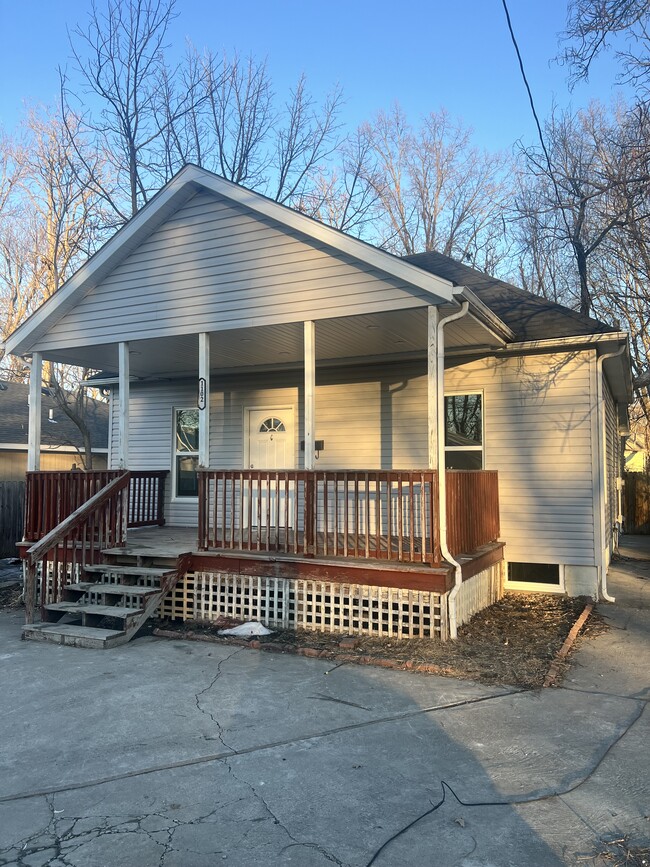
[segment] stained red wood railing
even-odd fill
[[[437,477],[434,471],[385,471],[201,470],[199,474],[199,549],[250,550],[319,556],[347,557],[429,563],[440,562],[439,534],[434,505],[437,501]]]
[[[498,471],[448,470],[446,474],[446,491],[448,534],[448,545],[452,555],[471,554],[484,545],[497,540],[500,534],[499,500],[498,491]]]
[[[98,563],[104,549],[123,545],[126,539],[129,504],[130,472],[124,472],[91,495],[87,501],[74,510],[28,549],[24,556],[26,563],[25,597],[26,623],[33,623],[36,594],[36,577],[39,564],[41,576],[41,606],[50,601],[59,601],[62,589],[69,583],[75,583],[83,579],[85,566]]]
[[[436,471],[328,470],[217,470],[199,470],[199,549],[211,549],[274,552],[307,556],[386,560],[400,562],[439,564],[441,560],[438,514],[438,480]],[[470,553],[499,538],[498,474],[494,471],[451,471],[446,472],[448,541],[451,554]]]
[[[304,471],[246,470],[199,470],[199,549],[206,550],[210,548],[249,551],[274,551],[283,553],[308,554],[305,535],[305,507],[311,497],[309,485],[311,473]]]
[[[350,557],[405,562],[440,563],[439,531],[436,513],[437,491],[437,474],[432,470],[416,471],[395,470],[385,471],[316,470],[313,474],[314,507],[313,550],[316,556]]]
[[[165,481],[169,471],[163,470],[151,471],[131,470],[131,480],[129,494],[129,510],[128,527],[139,527],[156,525],[163,526],[165,522],[164,515]]]
[[[24,537],[28,542],[40,539],[110,482],[124,474],[124,470],[105,470],[91,471],[74,470],[70,471],[44,471],[28,472],[26,478],[26,492]],[[150,471],[132,470],[130,477],[128,527],[164,525],[164,493],[165,481],[168,471]]]

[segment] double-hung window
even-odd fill
[[[175,497],[198,497],[198,480],[199,412],[197,408],[191,409],[175,409]]]
[[[458,469],[479,470],[483,468],[483,401],[481,392],[445,395],[445,453],[447,469]]]

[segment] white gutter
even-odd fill
[[[438,454],[437,458],[438,474],[438,504],[440,543],[442,557],[454,567],[455,577],[454,586],[450,592],[448,598],[449,629],[451,639],[457,639],[457,625],[455,601],[462,582],[462,567],[449,551],[447,541],[446,475],[445,458],[445,435],[446,427],[445,420],[444,367],[445,358],[444,347],[444,326],[465,316],[469,309],[469,302],[464,300],[459,311],[444,318],[439,321],[437,327],[437,436]]]
[[[554,348],[561,349],[583,346],[590,346],[594,344],[626,341],[629,336],[627,332],[614,331],[595,334],[581,335],[514,342],[510,343],[502,350],[496,350],[500,354],[505,354],[536,351],[546,351]]]
[[[616,599],[607,593],[607,570],[604,560],[604,551],[606,534],[605,521],[606,448],[605,418],[604,413],[603,368],[604,361],[622,354],[626,348],[626,343],[616,351],[605,353],[597,358],[597,377],[596,386],[597,418],[598,472],[599,536],[599,551],[601,578],[601,596],[608,602],[614,603]]]

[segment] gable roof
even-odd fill
[[[29,386],[22,383],[0,381],[0,449],[6,444],[27,446],[29,406],[28,402]],[[83,448],[80,431],[64,413],[45,388],[42,394],[42,445],[48,448]],[[109,408],[107,403],[91,400],[88,404],[86,422],[90,430],[93,449],[106,449],[108,445],[108,424]],[[49,421],[50,409],[56,423]]]
[[[450,281],[454,284],[468,287],[495,314],[513,330],[517,341],[533,341],[610,333],[618,333],[619,329],[601,322],[481,272],[442,254],[435,252],[426,252],[403,257],[407,262]]]
[[[310,240],[336,251],[428,294],[433,303],[453,302],[453,288],[447,280],[329,226],[192,164],[187,164],[57,291],[6,339],[6,353],[23,354],[31,351],[38,341],[95,286],[105,278],[159,227],[199,191],[211,192]]]

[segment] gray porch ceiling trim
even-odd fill
[[[428,293],[432,304],[453,303],[454,295],[452,283],[373,246],[343,233],[247,189],[230,182],[194,165],[187,165],[170,181],[121,229],[96,253],[49,299],[22,324],[5,342],[6,353],[21,355],[37,349],[38,339],[75,306],[78,300],[103,279],[147,237],[199,190],[208,190],[336,250],[349,255],[362,262]]]

